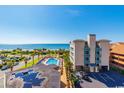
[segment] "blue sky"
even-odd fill
[[[3,44],[12,44],[41,43],[67,43],[71,40],[76,39],[86,39],[87,35],[90,33],[96,34],[97,35],[97,39],[108,39],[112,41],[113,42],[120,42],[124,41],[124,6],[88,6],[84,5],[86,6],[0,6],[0,43]]]

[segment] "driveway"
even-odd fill
[[[89,73],[89,76],[94,79],[104,84],[108,87],[114,88],[115,87],[124,87],[124,76],[116,72],[109,71],[107,72],[93,72]]]

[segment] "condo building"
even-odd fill
[[[112,43],[110,46],[110,64],[113,66],[117,67],[121,69],[124,69],[124,43],[123,42],[120,42],[116,43]]]
[[[70,59],[73,64],[73,68],[76,70],[81,70],[90,72],[94,72],[105,71],[109,70],[109,62],[110,46],[110,41],[108,40],[103,39],[98,41],[96,41],[96,35],[94,34],[89,34],[87,40],[74,40],[70,42]]]

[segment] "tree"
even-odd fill
[[[42,49],[35,49],[35,53],[38,57],[38,62],[40,59],[40,57],[42,53],[41,52]]]
[[[34,65],[34,59],[35,53],[33,52],[31,53],[33,64],[31,65]]]
[[[25,64],[25,67],[27,67],[27,64],[28,60],[25,56],[24,60]]]
[[[71,77],[72,67],[73,65],[71,61],[70,60],[68,51],[67,54],[65,51],[63,55],[64,60],[64,64],[66,71],[67,78],[68,86],[69,88],[70,86],[70,82],[69,81]]]
[[[9,59],[11,60],[8,60],[7,64],[9,68],[10,66],[10,70],[13,71],[14,63],[17,61],[14,59]]]
[[[4,57],[2,60],[2,65],[5,65],[3,64],[7,62],[7,61],[6,57],[5,59]]]
[[[40,54],[41,54],[38,50],[37,56],[38,54],[38,62],[40,59]]]
[[[50,56],[51,52],[49,49],[47,52],[48,56]]]

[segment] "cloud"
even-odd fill
[[[70,14],[75,16],[79,16],[81,12],[79,11],[81,10],[69,9],[65,11]]]

